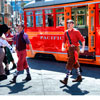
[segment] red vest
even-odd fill
[[[17,38],[18,38],[18,46],[16,47],[18,51],[25,50],[26,48],[26,42],[23,37],[24,33],[24,31],[22,31]]]

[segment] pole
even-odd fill
[[[11,14],[12,22],[12,28],[13,26],[13,7],[12,0],[11,1],[11,12],[12,16]]]
[[[15,1],[15,13],[16,11],[15,15],[16,19],[15,17],[16,21],[15,19],[17,25],[17,4],[16,6],[17,2],[16,0]]]
[[[2,24],[4,24],[4,0],[3,0],[1,6],[2,4]]]

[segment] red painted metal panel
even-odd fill
[[[99,5],[100,4],[96,4],[96,55],[100,55],[100,28],[99,19],[100,19],[99,16],[100,18],[99,10],[100,12]]]

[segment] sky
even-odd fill
[[[25,1],[35,1],[33,0],[22,0]],[[9,1],[16,1],[14,0],[6,0]],[[51,0],[44,0],[47,1],[53,1]],[[18,1],[22,1],[20,0],[15,0]]]
[[[34,1],[32,0],[22,0],[25,1]],[[16,1],[14,0],[6,0],[9,1]],[[22,1],[20,0],[15,0],[18,1]]]

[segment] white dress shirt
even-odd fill
[[[13,54],[14,51],[15,52],[14,50],[6,40],[1,37],[0,38],[0,46],[2,46],[6,47],[7,46]]]

